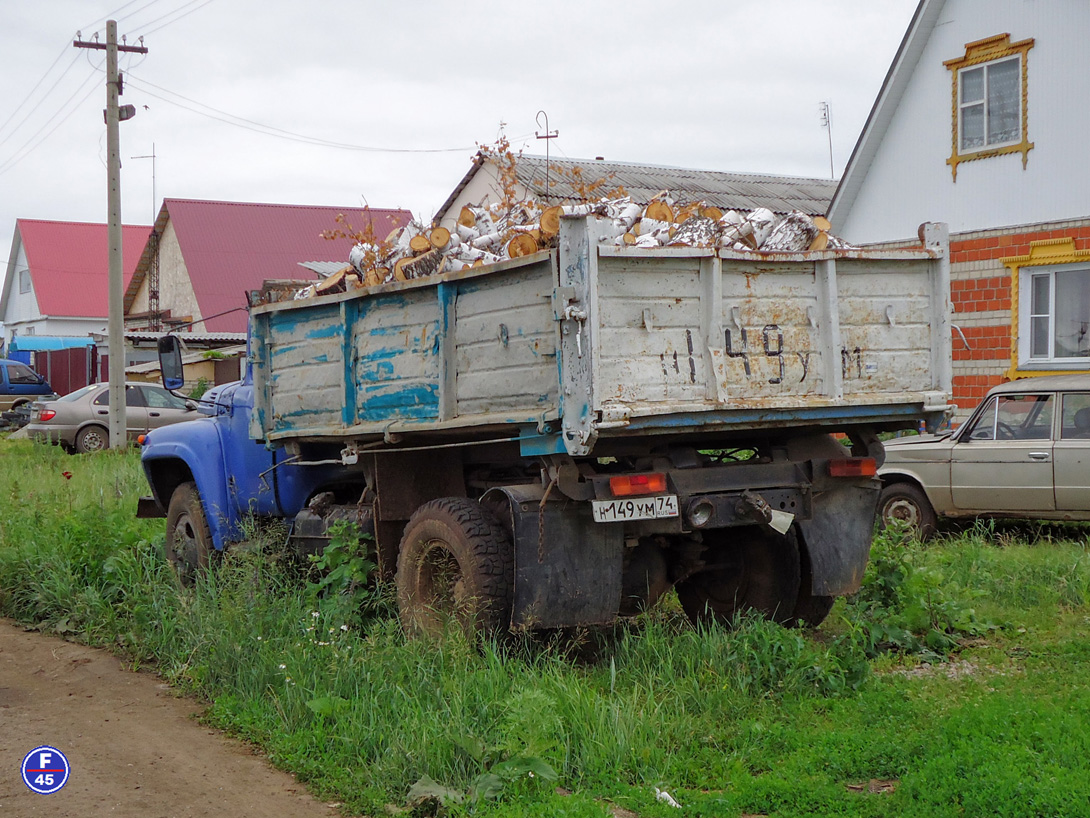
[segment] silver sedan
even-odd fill
[[[883,523],[898,519],[917,529],[923,539],[934,533],[938,517],[1012,517],[1057,520],[1090,520],[1090,375],[1030,377],[994,387],[966,422],[955,431],[939,435],[910,436],[886,442],[886,460],[878,473],[883,485],[878,513]]]
[[[98,451],[109,447],[109,387],[105,382],[87,386],[53,401],[37,401],[32,406],[30,423],[25,428],[32,439],[59,444],[71,451],[84,452]],[[128,438],[132,441],[153,428],[196,418],[197,402],[179,397],[154,383],[125,383],[126,405],[126,422]]]

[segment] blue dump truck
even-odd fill
[[[485,631],[607,623],[647,607],[672,587],[692,620],[729,620],[740,610],[754,610],[783,623],[818,624],[837,596],[858,590],[873,534],[883,431],[936,425],[947,411],[951,380],[948,238],[945,225],[923,225],[920,245],[898,250],[835,250],[776,254],[690,248],[637,249],[601,243],[595,217],[564,217],[557,248],[480,268],[294,301],[252,293],[246,378],[213,391],[208,418],[151,431],[141,459],[154,496],[141,500],[141,515],[167,517],[166,554],[184,581],[195,578],[216,551],[243,537],[239,526],[247,516],[290,520],[290,541],[304,553],[322,549],[336,521],[351,521],[370,536],[379,575],[396,581],[400,614],[408,632],[437,632],[450,620]],[[177,341],[168,335],[162,343],[164,376],[181,375]]]

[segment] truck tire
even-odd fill
[[[702,556],[710,567],[676,583],[678,598],[689,619],[695,624],[717,623],[731,626],[737,614],[753,612],[782,624],[789,624],[794,620],[800,585],[800,556],[794,529],[783,535],[751,527],[718,530],[718,540]]]
[[[509,627],[513,588],[513,549],[510,537],[493,515],[476,501],[465,498],[455,497],[434,500],[418,508],[407,524],[400,545],[396,578],[399,612],[403,628],[411,636],[439,637],[452,622],[468,636],[494,634]]]
[[[75,439],[75,449],[81,453],[90,453],[108,449],[110,445],[110,439],[108,430],[102,426],[94,425],[88,425],[79,431]]]
[[[192,586],[200,575],[207,571],[213,549],[212,540],[196,486],[193,482],[184,482],[173,491],[168,507],[166,537],[164,544],[165,556],[173,568],[180,583],[184,586]]]
[[[923,490],[914,483],[898,482],[888,484],[882,489],[879,500],[878,511],[879,524],[884,529],[888,523],[896,520],[905,524],[916,533],[921,540],[926,540],[934,535],[937,525],[937,516],[934,509]]]

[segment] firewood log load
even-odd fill
[[[820,231],[809,216],[799,211],[793,211],[780,221],[761,245],[762,250],[770,252],[799,252],[808,250]]]

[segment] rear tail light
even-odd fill
[[[610,489],[613,496],[618,497],[654,494],[666,491],[666,475],[662,473],[651,473],[647,474],[615,476],[610,478]]]
[[[875,476],[877,472],[877,461],[872,457],[831,460],[828,465],[828,474],[832,477],[864,477]]]
[[[38,415],[38,421],[45,422],[51,420],[56,416],[56,411],[51,409],[40,409]]]

